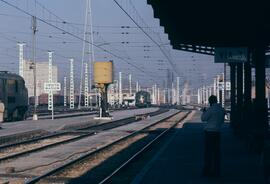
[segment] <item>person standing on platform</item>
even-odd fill
[[[2,124],[4,120],[4,115],[5,107],[4,103],[0,100],[0,130],[2,128]]]
[[[206,125],[204,129],[205,139],[204,164],[203,171],[202,175],[206,177],[218,177],[220,173],[220,131],[222,126],[224,122],[225,111],[221,106],[221,105],[217,103],[217,97],[213,95],[212,94],[209,98],[209,102],[210,106],[208,109],[204,108],[202,113],[201,118],[202,121],[206,121]]]

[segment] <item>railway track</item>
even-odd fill
[[[102,131],[114,128],[121,126],[138,121],[142,120],[142,119],[158,115],[170,111],[167,109],[159,109],[159,110],[154,112],[143,114],[138,115],[119,120],[104,124],[99,124],[92,126],[88,126],[81,128],[77,129],[80,130],[90,130],[98,132],[98,131]]]
[[[184,120],[188,115],[190,111],[186,112],[181,112],[181,116],[177,113],[158,121],[147,126],[139,130],[130,133],[126,136],[114,141],[109,144],[99,148],[94,151],[87,153],[73,160],[53,169],[48,172],[34,178],[26,183],[30,184],[37,183],[64,183],[68,182],[75,183],[88,183],[86,181],[93,183],[106,183],[112,177],[127,165],[134,159],[139,156],[153,144],[165,135],[180,122]],[[112,168],[104,172],[98,169],[98,166],[110,159],[115,155],[119,155],[121,160],[125,160],[124,162],[122,161]],[[132,149],[131,144],[138,147],[126,156],[121,157],[121,152],[124,150],[129,150],[128,148]],[[103,166],[103,169],[109,167]],[[113,163],[118,162],[114,160]],[[94,176],[97,178],[90,178]]]
[[[144,146],[140,149],[138,149],[135,153],[130,155],[124,162],[117,167],[99,182],[98,181],[99,184],[112,183],[118,183],[116,184],[125,183],[130,183],[131,181],[128,180],[128,176],[132,178],[132,182],[133,184],[134,182],[132,174],[135,174],[136,177],[137,172],[141,171],[141,170],[143,166],[144,168],[145,164],[139,163],[141,158],[142,160],[141,162],[148,161],[148,160],[143,159],[144,156],[148,154],[148,156],[146,156],[146,159],[151,159],[153,158],[153,154],[157,154],[155,153],[160,150],[160,146],[163,144],[166,144],[167,139],[165,138],[168,133],[180,123],[182,123],[181,128],[183,125],[183,121],[192,113],[192,109],[191,111],[187,111],[187,113],[174,123],[173,123],[163,130],[158,133],[154,139],[150,141]],[[126,178],[123,182],[123,176],[127,177]],[[158,147],[159,148],[154,148],[154,147]],[[173,130],[172,133],[173,135]],[[146,152],[151,152],[149,153]],[[140,165],[138,166],[135,165]],[[132,170],[130,171],[127,170]]]
[[[82,111],[81,112],[79,111],[71,112],[66,111],[62,112],[59,112],[54,114],[54,119],[60,119],[73,117],[84,116],[94,115],[98,114],[98,111],[92,111],[88,112]],[[39,119],[51,119],[51,114],[49,113],[43,113],[39,114]],[[29,115],[27,118],[27,120],[32,120],[32,116]]]
[[[82,139],[93,135],[98,132],[111,129],[118,127],[138,121],[144,117],[154,116],[169,111],[162,109],[152,113],[143,114],[136,117],[132,117],[119,120],[115,121],[111,123],[106,123],[91,127],[85,127],[80,129],[73,132],[65,132],[53,133],[53,134],[40,137],[11,144],[0,146],[0,166],[2,162],[3,163],[8,162],[13,159],[20,158],[25,156],[29,156],[31,153],[40,152],[40,151],[55,147],[72,142],[78,141]],[[11,169],[5,174],[10,175],[15,170]],[[1,174],[0,179],[2,175]]]
[[[169,110],[163,109],[158,109],[160,110],[154,112],[148,113],[122,119],[110,122],[105,124],[99,123],[101,124],[97,123],[93,124],[89,123],[83,125],[67,127],[66,131],[80,130],[85,131],[100,131],[117,127],[125,124],[134,122],[141,119],[143,117],[150,116],[154,116],[160,114],[160,113],[168,111]],[[51,136],[54,136],[55,133],[52,133],[40,130],[38,131],[33,131],[21,133],[16,135],[12,137],[2,137],[2,140],[0,140],[0,150],[6,146],[9,146],[18,144],[27,143],[41,139],[47,138]],[[60,133],[56,133],[57,134],[59,134]]]
[[[4,161],[28,154],[46,149],[57,146],[61,144],[65,144],[74,141],[96,134],[98,132],[111,129],[131,123],[138,121],[144,116],[153,116],[169,111],[165,109],[161,109],[157,111],[150,113],[140,115],[139,114],[140,118],[135,117],[131,117],[114,121],[108,123],[104,123],[85,127],[77,129],[80,131],[68,132],[64,132],[52,133],[52,134],[40,137],[11,144],[0,146],[0,163]]]
[[[54,118],[55,119],[69,118],[70,117],[86,116],[99,114],[99,111],[95,110],[88,111],[90,110],[88,109],[83,109],[79,110],[75,110],[71,111],[69,110],[55,111]],[[46,110],[45,112],[38,112],[39,116],[39,119],[51,119],[51,112]],[[117,108],[115,109],[111,109],[110,112],[111,112],[122,110],[126,110],[121,108],[117,109]],[[27,117],[28,120],[31,120],[33,115],[31,112]],[[133,107],[132,109],[134,109]],[[129,108],[128,110],[130,110]]]
[[[51,135],[33,139],[34,140],[29,140],[13,144],[6,145],[0,147],[0,163],[7,160],[30,154],[34,152],[40,151],[46,149],[57,146],[57,145],[64,144],[81,139],[94,134],[94,132],[87,133],[71,132],[64,132],[62,133],[55,133]]]

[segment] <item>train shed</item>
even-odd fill
[[[212,55],[216,55],[219,48],[226,49],[235,49],[240,48],[245,50],[245,60],[242,62],[229,62],[231,83],[231,125],[235,133],[253,141],[249,142],[254,149],[259,150],[262,148],[267,134],[268,128],[267,102],[265,96],[265,70],[270,41],[270,23],[269,25],[270,12],[268,9],[270,2],[265,0],[261,1],[246,1],[242,0],[236,1],[231,0],[225,1],[204,1],[192,0],[188,1],[148,0],[147,2],[152,6],[154,13],[154,17],[160,19],[160,25],[164,27],[165,33],[167,33],[172,46],[175,49],[197,53]],[[255,86],[256,96],[253,101],[251,97],[251,84],[252,86],[251,75],[252,67],[255,67]]]

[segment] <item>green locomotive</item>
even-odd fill
[[[28,93],[27,88],[26,88],[24,79],[20,76],[16,74],[11,73],[4,71],[0,71],[0,100],[4,103],[5,107],[4,120],[7,121],[15,121],[24,120],[26,117],[26,113],[28,109]]]
[[[135,106],[141,108],[145,107],[149,107],[151,106],[151,102],[150,93],[146,91],[138,91],[135,96]]]

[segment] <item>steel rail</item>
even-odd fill
[[[43,179],[56,173],[70,166],[79,162],[88,157],[90,157],[120,142],[125,140],[142,132],[150,127],[155,126],[155,125],[167,120],[168,119],[180,112],[181,111],[178,111],[167,117],[154,123],[143,128],[139,130],[135,131],[130,134],[115,141],[98,149],[91,152],[87,153],[76,159],[70,161],[60,166],[49,171],[48,172],[34,178],[26,182],[26,184],[33,184],[38,182]]]
[[[60,136],[67,133],[68,132],[56,132],[58,133],[54,133],[47,135],[45,135],[40,137],[36,137],[32,139],[25,140],[18,142],[7,144],[3,144],[5,145],[0,146],[0,151],[4,149],[5,149],[21,145],[26,144],[32,143],[38,141],[45,139],[51,138],[55,136]],[[26,131],[25,133],[27,133]]]
[[[90,132],[84,132],[84,134],[77,137],[50,144],[40,147],[20,152],[13,154],[0,158],[0,163],[7,160],[16,158],[25,155],[35,152],[36,152],[53,147],[63,144],[64,144],[76,141],[95,134],[95,130],[100,127],[99,131],[102,131],[111,129],[131,123],[138,121],[135,117],[130,117],[126,118],[110,122],[91,126],[86,128],[81,128],[77,130],[93,130]],[[78,132],[63,132],[59,133],[56,133],[52,135],[44,136],[40,138],[37,138],[29,140],[0,147],[0,150],[7,149],[21,145],[25,144],[29,144],[40,141],[41,140],[47,139],[64,135],[80,133]],[[150,115],[152,116],[167,112],[167,110],[161,109],[160,110],[150,113],[142,114],[139,116],[144,115]]]
[[[131,117],[123,118],[125,119],[121,119],[114,121],[109,122],[111,123],[104,123],[91,126],[77,129],[80,130],[97,130],[100,126],[102,130],[106,130],[114,128],[138,121],[142,120],[140,118],[136,120],[136,116],[138,117],[147,116],[154,116],[170,111],[167,109],[159,109],[158,111],[142,114],[137,115]],[[101,127],[106,127],[104,128]]]
[[[22,141],[8,144],[1,145],[0,148],[0,152],[2,149],[6,149],[12,147],[18,146],[24,144],[28,144],[45,139],[51,138],[55,136],[60,136],[64,134],[76,133],[80,133],[78,132],[73,132],[67,131],[65,132],[55,132],[51,134],[42,136],[40,137],[36,137],[32,139]],[[131,120],[129,119],[134,119],[134,116],[130,117],[129,117],[113,121],[109,122],[108,122],[105,124],[103,123],[95,125],[90,125],[86,127],[76,129],[75,131],[81,130],[94,129],[97,127],[101,127],[106,125],[107,126],[112,123],[118,124],[117,123],[117,122],[122,121]],[[160,114],[162,110],[160,110],[149,113],[137,115],[140,116],[147,115],[154,116]],[[130,121],[124,124],[132,123]],[[109,128],[105,128],[107,129],[101,129],[104,130],[111,129]],[[125,125],[123,124],[122,124],[118,126],[120,126]],[[113,126],[115,127],[111,127],[114,128],[117,126]],[[164,110],[163,112],[165,112]],[[25,133],[27,133],[26,131]]]
[[[79,114],[74,114],[76,113],[72,114],[70,113],[69,115],[69,113],[58,115],[55,116],[54,119],[60,119],[74,117],[82,116],[86,116],[98,114],[98,112],[96,111],[91,112],[82,114],[77,113]],[[45,115],[40,117],[39,119],[48,119],[52,118],[50,116],[50,114],[47,114]]]
[[[179,123],[183,121],[183,120],[187,118],[187,117],[191,112],[190,110],[189,112],[173,125],[172,126],[168,128],[163,131],[158,135],[151,141],[138,151],[134,154],[126,161],[118,167],[110,174],[102,180],[99,184],[103,184],[107,182],[114,176],[118,173],[125,167],[132,162],[135,158],[139,157],[142,153],[148,149],[157,141],[167,133]]]
[[[80,135],[77,137],[72,138],[58,142],[50,144],[40,147],[24,151],[13,154],[0,158],[0,163],[7,160],[16,158],[22,156],[27,155],[31,153],[36,152],[47,149],[53,147],[63,144],[65,144],[79,140],[92,135],[96,132],[89,132],[91,133],[87,132],[89,133],[85,133],[82,135]],[[69,134],[71,133],[67,133],[65,134]]]

